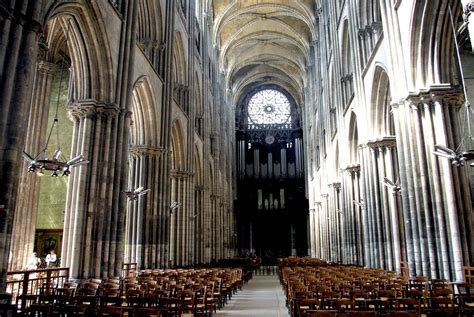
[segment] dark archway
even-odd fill
[[[305,191],[302,134],[297,106],[293,97],[286,91],[277,85],[264,85],[257,88],[249,89],[238,104],[236,125],[237,153],[237,198],[235,202],[238,230],[238,246],[242,255],[253,253],[262,258],[264,262],[272,263],[278,257],[294,255],[306,256],[308,248],[307,236],[308,216],[308,202],[305,196]]]

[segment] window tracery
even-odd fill
[[[248,122],[254,124],[285,124],[291,122],[291,110],[289,101],[285,95],[278,91],[273,89],[266,89],[260,91],[253,95],[248,103]]]

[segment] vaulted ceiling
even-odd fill
[[[280,86],[292,94],[296,101],[301,105],[303,94],[303,88],[307,79],[305,69],[309,62],[310,45],[315,38],[315,0],[213,0],[213,4],[215,42],[220,47],[220,69],[225,72],[227,86],[232,92],[236,101],[250,89],[254,89],[260,85],[275,84]]]

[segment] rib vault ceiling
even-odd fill
[[[248,91],[262,85],[273,84],[279,85],[292,94],[298,104],[303,104],[303,88],[307,79],[305,69],[309,64],[310,46],[315,36],[314,0],[242,0],[238,1],[226,0],[213,0],[214,33],[215,41],[220,50],[220,69],[225,72],[227,86],[232,92],[235,102]]]

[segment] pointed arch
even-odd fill
[[[352,99],[354,94],[353,73],[353,51],[350,39],[349,26],[349,22],[346,18],[343,23],[342,39],[341,54],[342,58],[341,65],[342,65],[341,72],[342,99],[342,106],[345,107],[349,104]]]
[[[172,170],[177,171],[183,171],[186,165],[185,158],[186,160],[185,149],[185,136],[183,132],[182,124],[179,120],[175,120],[172,125],[171,140],[171,149],[172,153],[171,158],[171,166]]]
[[[349,134],[348,138],[349,142],[349,161],[351,165],[355,165],[359,162],[358,147],[359,139],[358,132],[357,117],[356,115],[353,111],[351,114],[349,126]]]
[[[175,47],[173,54],[173,77],[175,82],[179,85],[185,85],[187,81],[186,80],[186,73],[187,65],[185,56],[185,48],[182,36],[180,32],[176,32],[174,41]]]
[[[448,6],[451,6],[454,21],[456,21],[459,14],[461,1],[432,1],[425,0],[421,1],[417,1],[414,5],[411,21],[410,33],[412,36],[410,43],[413,43],[410,52],[410,58],[413,70],[411,79],[413,87],[424,87],[436,84],[456,82],[454,74],[454,46],[453,29]]]
[[[145,0],[139,1],[138,8],[138,24],[136,33],[137,41],[139,46],[155,68],[161,73],[161,69],[160,68],[164,61],[162,61],[164,44],[163,39],[163,33],[164,25],[163,27],[162,9],[159,0]]]
[[[104,20],[98,12],[101,12],[92,6],[78,3],[61,3],[50,8],[50,11],[46,18],[46,41],[48,46],[57,37],[56,32],[61,32],[68,35],[68,42],[67,44],[71,59],[71,76],[72,82],[70,94],[71,101],[82,100],[94,100],[113,103],[115,93],[115,89],[112,71],[111,50],[105,32]]]
[[[157,146],[157,137],[159,129],[158,125],[160,121],[155,112],[155,100],[149,81],[148,77],[140,77],[135,84],[132,95],[132,120],[130,140],[132,145],[145,145],[154,147]]]
[[[371,95],[371,101],[372,117],[371,124],[373,132],[372,134],[378,136],[384,136],[395,135],[393,117],[390,107],[391,107],[391,100],[390,81],[387,73],[383,67],[378,64],[375,69]]]

